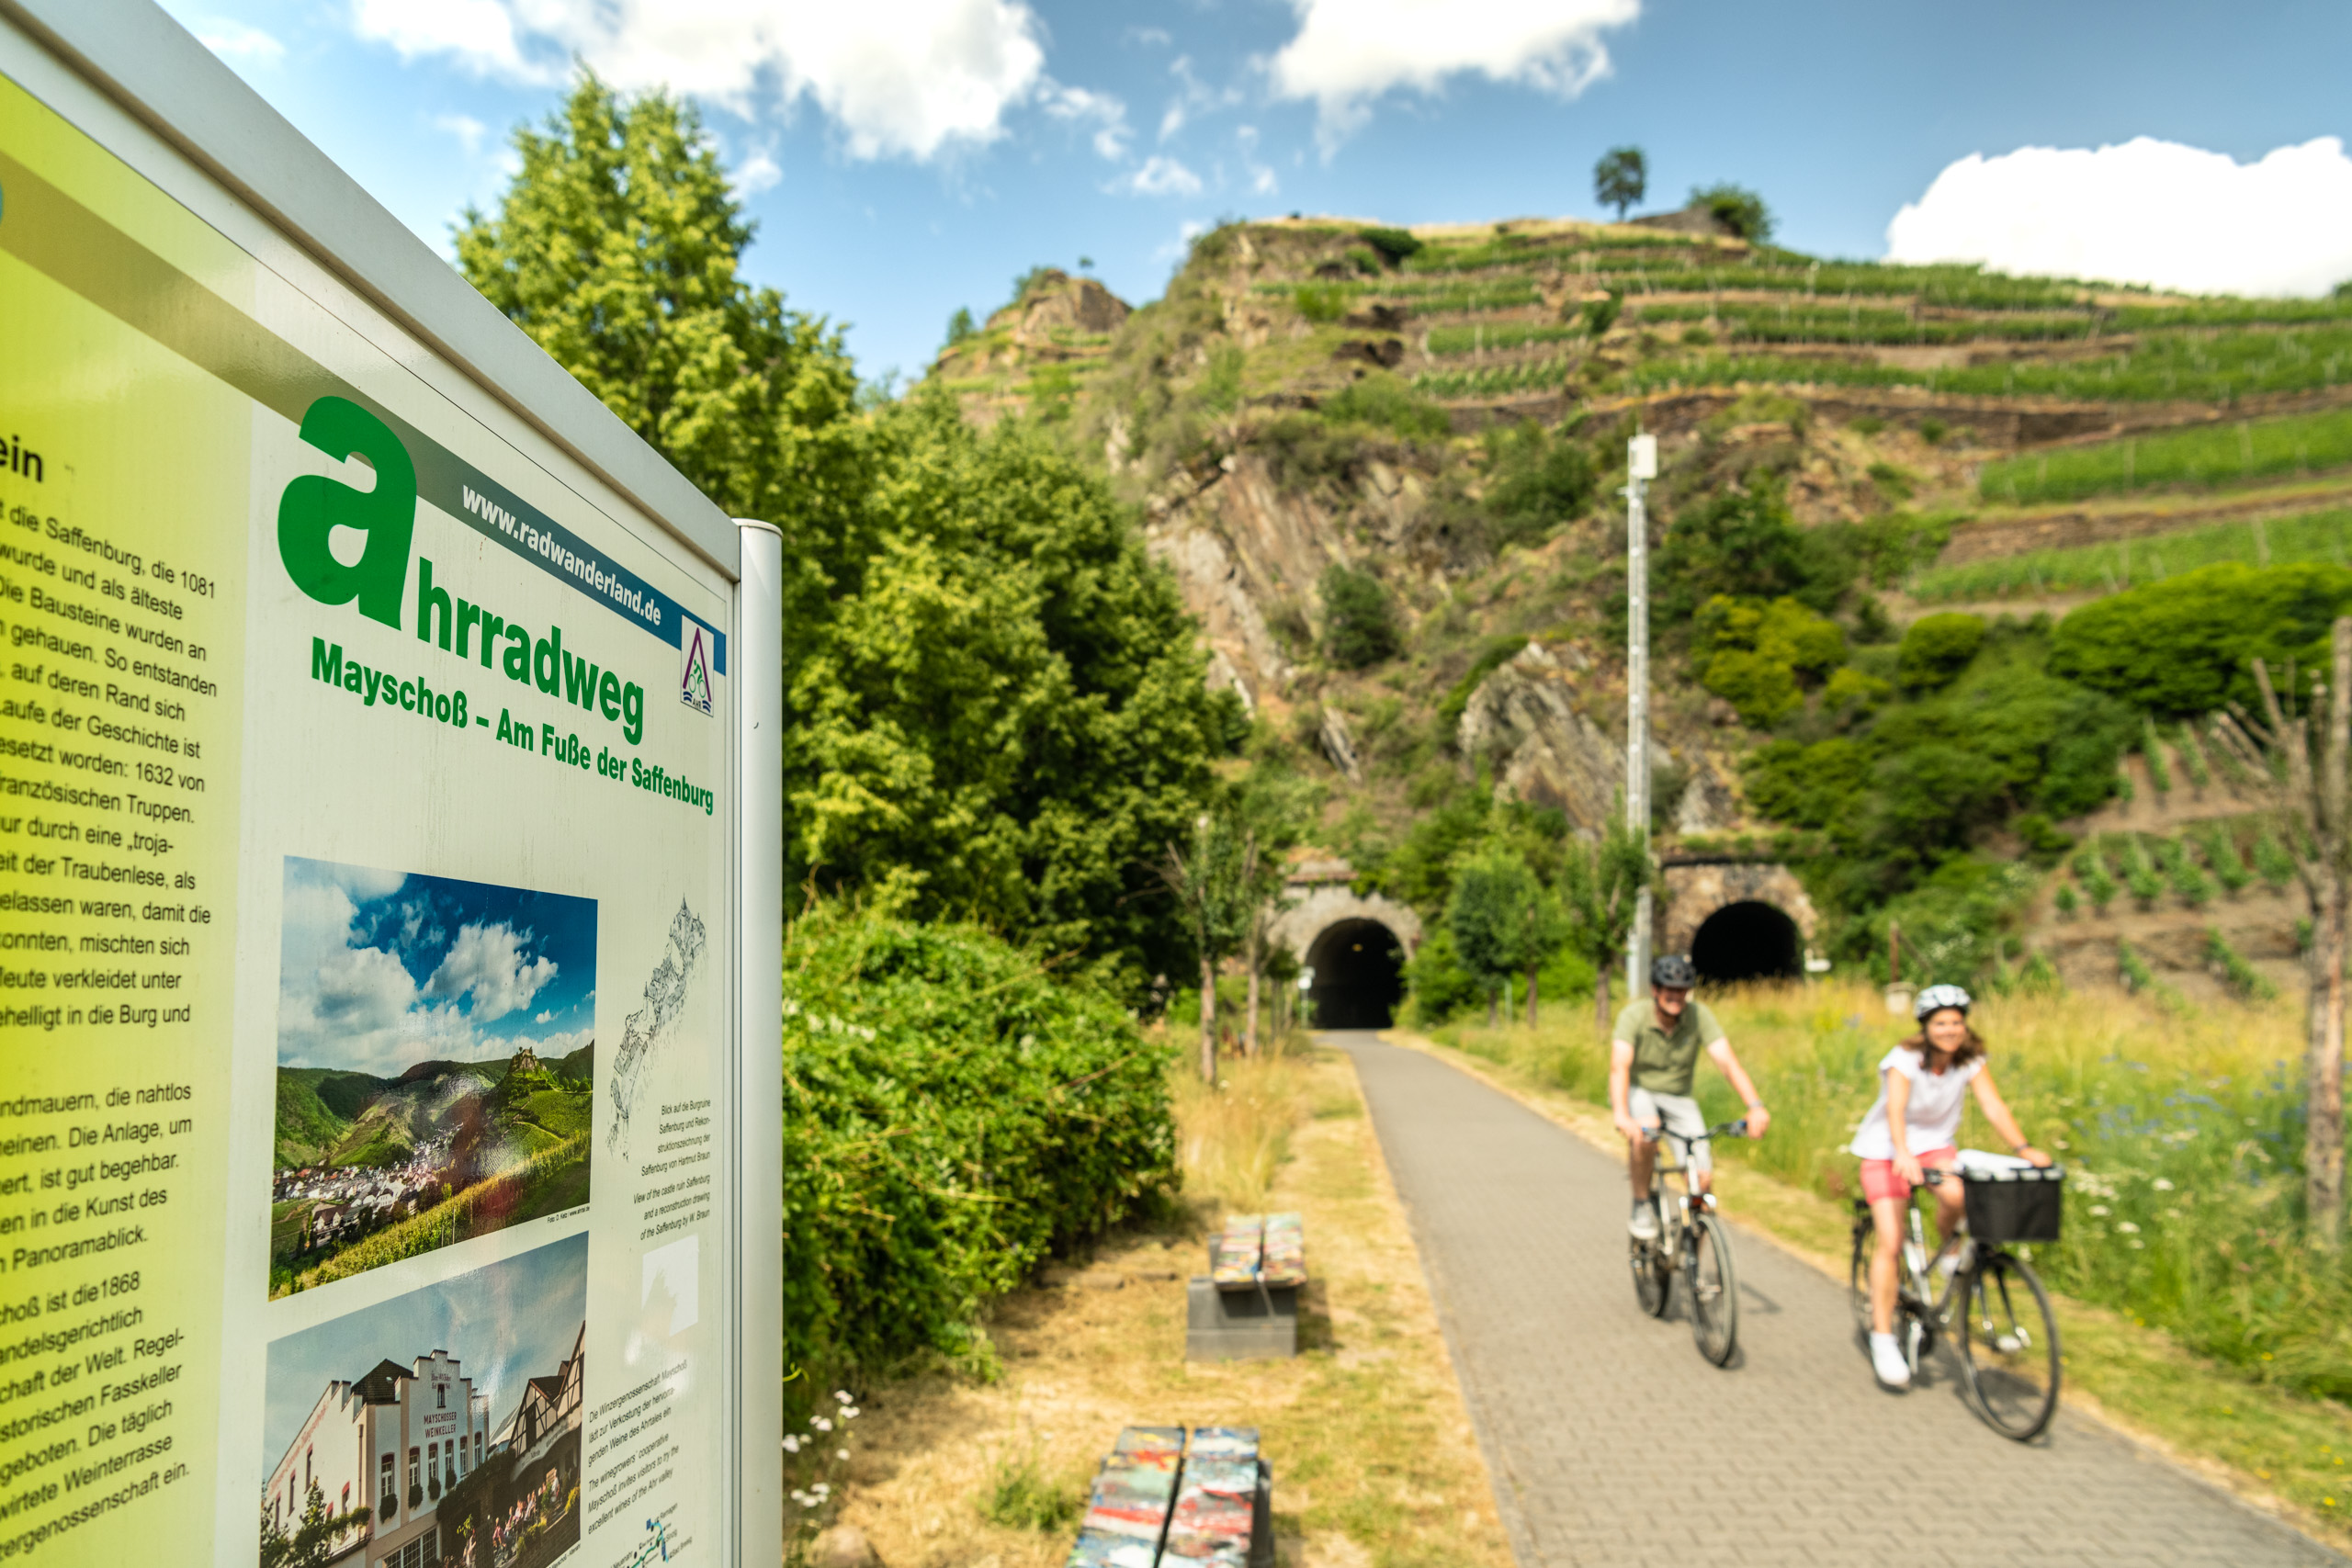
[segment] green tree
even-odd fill
[[[356,1509],[338,1514],[330,1510],[319,1483],[313,1479],[308,1486],[303,1509],[290,1532],[278,1528],[266,1506],[260,1515],[259,1561],[263,1568],[322,1568],[337,1555],[342,1538],[365,1525],[365,1510]]]
[[[959,306],[950,317],[946,333],[946,346],[951,348],[959,345],[977,334],[978,329],[969,308]]]
[[[1323,640],[1326,654],[1340,669],[1359,670],[1395,656],[1400,646],[1400,636],[1390,594],[1376,576],[1335,563],[1326,570],[1317,584],[1325,618]]]
[[[1605,1037],[1614,1023],[1611,1002],[1611,978],[1613,967],[1621,961],[1637,913],[1639,894],[1650,883],[1652,872],[1646,833],[1625,824],[1622,807],[1612,811],[1600,839],[1570,843],[1560,883],[1563,920],[1572,943],[1595,970],[1596,1010],[1600,1032]]]
[[[980,435],[944,395],[920,394],[860,412],[857,377],[836,332],[739,277],[740,254],[753,236],[692,106],[658,93],[626,99],[583,71],[560,111],[514,139],[522,165],[492,216],[469,209],[458,233],[460,267],[486,296],[726,511],[775,522],[785,532],[786,872],[790,882],[866,893],[920,918],[961,915],[1119,976],[1131,994],[1181,943],[1150,866],[1209,798],[1211,761],[1242,734],[1237,703],[1208,694],[1193,626],[1165,570],[1149,562],[1108,490],[1018,420]]]
[[[1476,978],[1487,998],[1488,1027],[1496,1025],[1498,997],[1508,977],[1540,964],[1543,955],[1541,907],[1546,899],[1544,890],[1524,860],[1503,846],[1489,844],[1474,852],[1456,870],[1444,917],[1458,963]]]
[[[2264,568],[2222,562],[2097,600],[2067,615],[2052,639],[2052,671],[2166,716],[2201,716],[2233,702],[2252,710],[2260,700],[2249,670],[2258,657],[2282,678],[2290,661],[2305,671],[2325,666],[2327,628],[2337,615],[2352,608],[2352,570],[2315,563]]]
[[[1127,517],[1101,483],[1019,420],[977,433],[946,395],[930,389],[874,415],[864,434],[872,479],[864,493],[844,491],[838,530],[809,529],[786,616],[787,874],[843,889],[886,890],[912,915],[971,917],[1019,939],[1123,968],[1128,990],[1175,958],[1181,936],[1154,891],[1153,865],[1168,842],[1184,842],[1214,784],[1209,763],[1247,734],[1236,697],[1208,692],[1193,626],[1165,570],[1147,558]]]
[[[1986,626],[1983,616],[1951,611],[1922,617],[1907,627],[1898,649],[1897,671],[1901,682],[1910,689],[1933,689],[1951,683],[1973,659],[1984,642]]]
[[[1770,241],[1777,223],[1767,204],[1758,193],[1736,185],[1726,182],[1705,187],[1692,187],[1690,204],[1704,208],[1734,235],[1757,245]]]
[[[1657,554],[1656,602],[1661,628],[1687,619],[1713,595],[1768,600],[1788,597],[1822,615],[1832,611],[1855,578],[1858,565],[1849,541],[1826,529],[1807,530],[1797,526],[1780,482],[1758,475],[1745,487],[1720,490],[1668,528]]]
[[[1595,198],[1599,205],[1615,208],[1621,223],[1628,208],[1644,200],[1646,189],[1646,158],[1642,149],[1632,144],[1611,149],[1597,163],[1593,171]]]
[[[753,288],[738,276],[738,259],[755,233],[729,191],[727,175],[692,104],[657,92],[626,100],[583,69],[565,104],[538,129],[518,128],[514,145],[522,164],[492,216],[469,206],[455,231],[459,267],[474,286],[611,410],[730,514],[786,520],[796,499],[820,492],[840,461],[828,438],[845,435],[857,385],[838,333],[823,321],[786,309],[778,291]]]
[[[1188,843],[1182,849],[1172,840],[1166,845],[1160,874],[1179,907],[1199,965],[1199,1066],[1204,1083],[1216,1083],[1216,991],[1217,967],[1246,935],[1259,891],[1260,858],[1253,833],[1227,812],[1203,812],[1197,817]]]

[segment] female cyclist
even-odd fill
[[[1881,1089],[1850,1147],[1861,1159],[1861,1186],[1874,1220],[1876,1244],[1870,1272],[1871,1314],[1871,1350],[1874,1372],[1883,1385],[1900,1390],[1911,1381],[1907,1361],[1892,1330],[1898,1283],[1897,1266],[1912,1190],[1924,1183],[1924,1170],[1957,1168],[1956,1139],[1964,1107],[1964,1090],[1971,1088],[1990,1125],[2016,1152],[2035,1166],[2048,1166],[2051,1157],[2027,1142],[1992,1080],[1983,1042],[1967,1021],[1972,998],[1958,986],[1937,985],[1919,992],[1914,1010],[1922,1031],[1892,1049],[1880,1065]],[[1965,1202],[1961,1182],[1949,1180],[1936,1188],[1940,1258],[1954,1249]]]

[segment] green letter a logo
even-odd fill
[[[308,596],[326,605],[356,602],[362,615],[391,626],[399,626],[417,499],[413,462],[394,433],[372,413],[346,400],[333,396],[318,399],[307,411],[300,429],[302,440],[339,461],[356,454],[374,467],[374,489],[364,492],[321,475],[305,475],[289,481],[280,499],[277,531],[281,559],[294,583]],[[331,531],[340,526],[358,531],[366,540],[357,564],[345,565],[329,548]]]

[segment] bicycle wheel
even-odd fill
[[[2061,1382],[2061,1349],[2057,1329],[2046,1292],[2029,1265],[2004,1251],[1983,1250],[1964,1284],[1959,1329],[1964,1371],[1971,1393],[1990,1425],[2018,1442],[2030,1440],[2044,1429],[2053,1415]]]
[[[1728,1363],[1736,1344],[1738,1307],[1736,1279],[1729,1236],[1720,1220],[1711,1213],[1697,1216],[1692,1246],[1685,1252],[1693,1336],[1702,1356],[1718,1367]]]
[[[1663,1241],[1646,1242],[1635,1238],[1630,1242],[1629,1258],[1638,1303],[1645,1314],[1654,1317],[1663,1317],[1667,1311],[1670,1287],[1670,1276],[1667,1269]]]
[[[1866,1220],[1857,1224],[1853,1233],[1849,1267],[1849,1303],[1859,1332],[1868,1334],[1872,1325],[1870,1288],[1870,1269],[1875,1240],[1875,1228]]]

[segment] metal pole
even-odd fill
[[[1649,653],[1645,485],[1657,473],[1656,436],[1639,434],[1629,440],[1627,498],[1628,625],[1627,685],[1628,720],[1624,803],[1628,828],[1645,834],[1649,826],[1648,657]],[[1631,1003],[1645,991],[1652,917],[1651,894],[1646,882],[1638,894],[1634,921],[1626,944],[1627,996]]]
[[[732,1463],[721,1487],[732,1495],[729,1551],[719,1559],[749,1568],[775,1568],[784,1551],[782,1466],[777,1449],[783,1424],[781,1143],[781,944],[783,936],[782,694],[783,538],[775,525],[739,519],[742,574],[736,590],[735,686],[740,823],[737,845],[739,1029],[740,1052],[733,1096],[733,1168],[737,1232],[732,1248],[733,1328],[740,1370],[732,1396]]]

